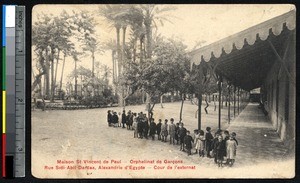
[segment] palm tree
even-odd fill
[[[127,16],[129,12],[128,7],[129,6],[123,5],[107,5],[103,8],[99,7],[99,12],[101,16],[103,16],[108,23],[112,25],[110,26],[113,27],[116,29],[117,51],[118,65],[118,73],[119,77],[122,71],[122,51],[120,43],[120,32],[122,28],[123,30],[123,46],[125,43],[125,38],[127,23]]]
[[[106,5],[105,8],[99,8],[99,12],[101,16],[105,17],[105,18],[111,25],[113,27],[116,29],[117,51],[117,59],[118,63],[117,65],[118,69],[117,73],[118,77],[116,79],[118,84],[119,82],[119,77],[122,76],[125,57],[124,55],[126,35],[126,30],[128,23],[128,17],[130,13],[130,7],[132,6],[124,5]],[[121,86],[117,86],[119,98],[119,105],[121,106],[123,102],[122,103],[123,93],[123,87]],[[120,40],[120,34],[121,28],[123,31],[123,35],[122,39],[123,43],[122,42],[122,47],[121,49]]]
[[[64,48],[62,52],[63,52],[64,55],[62,68],[61,73],[60,83],[59,88],[60,92],[62,89],[62,84],[64,72],[65,61],[66,57],[71,55],[71,54],[75,49],[75,45],[73,43],[69,42],[65,42]]]
[[[111,52],[112,61],[113,65],[112,73],[113,77],[113,84],[116,84],[117,74],[116,58],[115,60],[116,56],[116,41],[112,39],[111,40],[105,43],[103,48],[107,50],[110,50]]]
[[[164,25],[163,21],[167,21],[172,23],[167,17],[169,16],[165,14],[162,13],[175,9],[175,7],[168,6],[166,7],[160,8],[159,6],[151,4],[146,4],[148,5],[140,5],[140,9],[142,10],[143,14],[144,21],[143,21],[145,28],[147,43],[145,47],[146,48],[146,52],[145,56],[147,59],[151,59],[152,57],[152,30],[153,24],[156,29],[157,29],[157,22],[159,22],[162,26]],[[150,103],[150,97],[148,93],[146,93],[146,108],[150,109],[148,107]]]
[[[171,16],[163,13],[173,10],[177,9],[176,8],[171,6],[159,7],[161,6],[150,4],[146,4],[148,5],[140,5],[140,7],[143,13],[145,29],[146,31],[147,44],[146,45],[146,58],[148,58],[148,59],[152,57],[152,31],[153,25],[156,29],[158,28],[157,24],[160,23],[163,27],[165,21],[172,23],[168,18]]]

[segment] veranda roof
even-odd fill
[[[239,86],[245,90],[249,90],[260,87],[268,71],[276,60],[276,56],[270,46],[270,41],[280,55],[283,55],[289,37],[291,32],[294,32],[296,25],[296,16],[295,9],[286,13],[259,24],[240,32],[198,49],[190,52],[191,60],[192,64],[198,65],[202,62],[213,62],[216,66],[216,72],[220,74],[237,86]]]

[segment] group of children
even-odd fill
[[[230,135],[228,130],[223,131],[218,129],[214,136],[211,133],[211,128],[207,126],[205,136],[204,135],[204,131],[200,130],[201,131],[195,130],[195,139],[198,139],[195,148],[197,154],[197,151],[199,151],[199,155],[203,157],[204,157],[205,153],[203,152],[206,152],[207,157],[210,158],[214,158],[214,162],[220,167],[222,168],[223,164],[230,166],[230,167],[234,164],[235,160],[238,143],[235,132],[232,132]]]
[[[155,135],[157,135],[157,139],[163,142],[167,142],[169,136],[169,143],[175,145],[175,144],[180,145],[180,151],[186,151],[189,157],[192,153],[193,145],[195,148],[195,154],[199,154],[200,157],[205,157],[205,155],[209,158],[214,158],[215,163],[221,168],[224,164],[230,166],[234,164],[238,142],[236,139],[236,133],[232,131],[231,135],[227,130],[224,131],[218,130],[213,137],[210,126],[206,128],[206,133],[202,130],[194,130],[194,134],[192,138],[190,131],[185,128],[183,123],[181,122],[174,124],[174,120],[172,117],[170,120],[170,124],[168,124],[168,119],[165,119],[163,123],[161,119],[159,119],[157,125],[155,122],[153,117],[148,120],[147,116],[142,112],[138,113],[134,113],[129,110],[126,116],[125,109],[122,114],[117,115],[117,113],[109,110],[107,116],[108,126],[127,128],[129,130],[134,130],[134,138],[138,138],[141,139],[151,137],[152,140],[155,140]]]

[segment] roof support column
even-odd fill
[[[222,76],[220,76],[219,79],[218,83],[219,97],[219,103],[218,118],[218,129],[221,129],[221,105],[222,91],[222,85],[221,87],[222,83]]]
[[[203,85],[202,83],[203,79],[203,67],[200,63],[199,68],[199,72],[200,72],[199,76],[200,76],[199,80],[201,81],[200,84],[201,82],[199,89],[197,99],[198,97],[198,130],[201,130],[201,111],[202,101]]]
[[[240,112],[240,88],[238,87],[237,95],[238,97],[238,116]]]
[[[228,85],[228,124],[230,124],[230,85]]]
[[[233,93],[234,97],[234,119],[236,116],[236,87],[234,84],[234,95]]]
[[[202,99],[202,93],[198,95],[198,130],[201,130],[201,113]]]

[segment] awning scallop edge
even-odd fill
[[[266,40],[269,35],[270,28],[274,35],[279,36],[283,29],[283,24],[286,23],[287,29],[291,30],[295,29],[296,25],[296,14],[295,9],[286,13],[271,19],[249,28],[245,30],[235,34],[203,47],[193,51],[189,53],[191,57],[191,64],[199,65],[202,59],[207,62],[210,61],[212,54],[218,59],[222,53],[223,48],[225,53],[229,54],[232,50],[234,44],[237,49],[242,49],[246,41],[250,46],[254,44],[258,35],[261,40]]]

